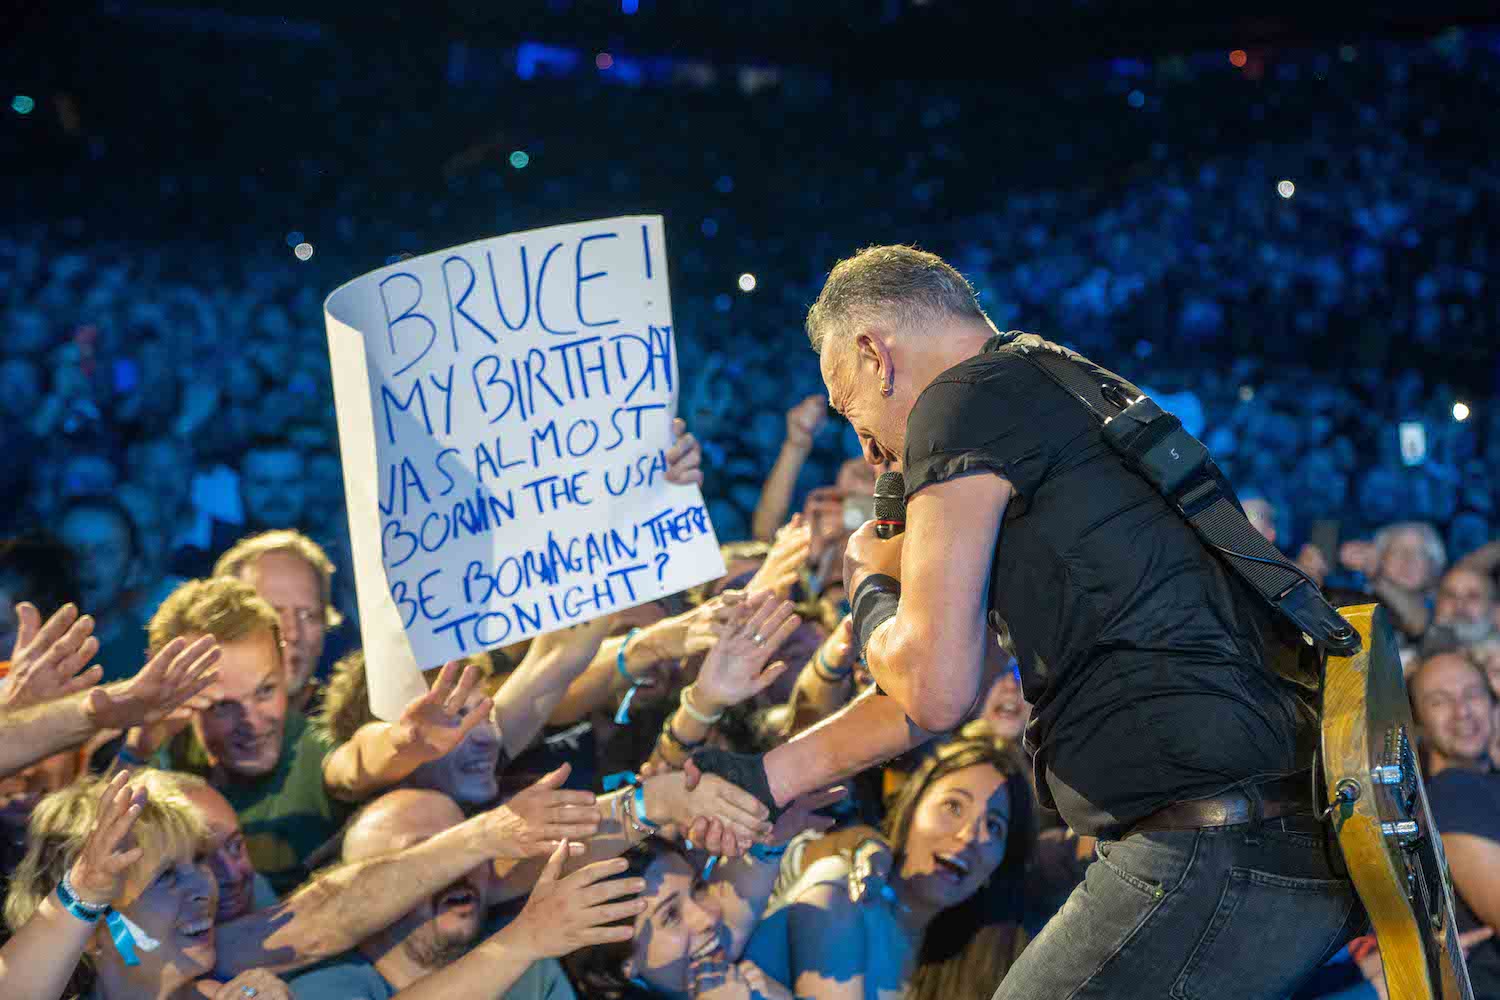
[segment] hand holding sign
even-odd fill
[[[423,691],[419,672],[460,656],[527,639],[686,589],[723,573],[716,540],[696,484],[702,482],[701,447],[676,419],[677,361],[660,217],[630,217],[567,225],[490,239],[390,265],[336,289],[325,303],[358,594],[374,712],[389,720]]]

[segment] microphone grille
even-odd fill
[[[892,471],[879,475],[874,492],[874,516],[876,520],[904,521],[906,516],[904,478],[901,473]]]

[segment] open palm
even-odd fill
[[[748,615],[728,628],[706,657],[693,687],[700,709],[707,712],[716,712],[745,701],[764,690],[787,669],[787,664],[778,662],[766,668],[767,662],[800,624],[793,605],[769,592],[751,594],[747,601]]]
[[[477,665],[470,664],[465,667],[463,661],[451,661],[445,665],[431,689],[408,704],[397,723],[399,745],[425,760],[435,760],[454,750],[475,727],[489,718],[492,702],[488,697],[465,714],[464,709],[483,676]]]

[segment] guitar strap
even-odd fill
[[[1186,431],[1176,417],[1161,408],[1133,384],[1077,354],[1034,335],[1013,331],[990,338],[983,350],[1013,349],[1084,406],[1100,425],[1102,435],[1128,467],[1147,480],[1167,499],[1210,549],[1312,647],[1304,652],[1327,651],[1348,656],[1360,649],[1359,635],[1325,599],[1317,585],[1264,538],[1246,517],[1233,490],[1202,443]]]

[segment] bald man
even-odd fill
[[[1500,775],[1495,772],[1487,753],[1494,721],[1494,699],[1484,674],[1462,654],[1448,653],[1427,658],[1409,681],[1414,708],[1429,762],[1428,798],[1433,820],[1439,830],[1455,886],[1460,932],[1484,926],[1500,927]],[[1475,997],[1500,996],[1500,945],[1492,939],[1476,946],[1467,956]]]
[[[385,929],[363,940],[355,950],[289,981],[298,1000],[387,1000],[424,977],[456,962],[479,942],[484,925],[487,866],[480,865],[420,903]],[[400,789],[374,800],[355,817],[344,835],[342,859],[346,865],[389,854],[428,840],[465,821],[459,805],[440,792],[418,789]],[[511,1000],[570,1000],[576,996],[556,960],[538,961],[503,995]]]

